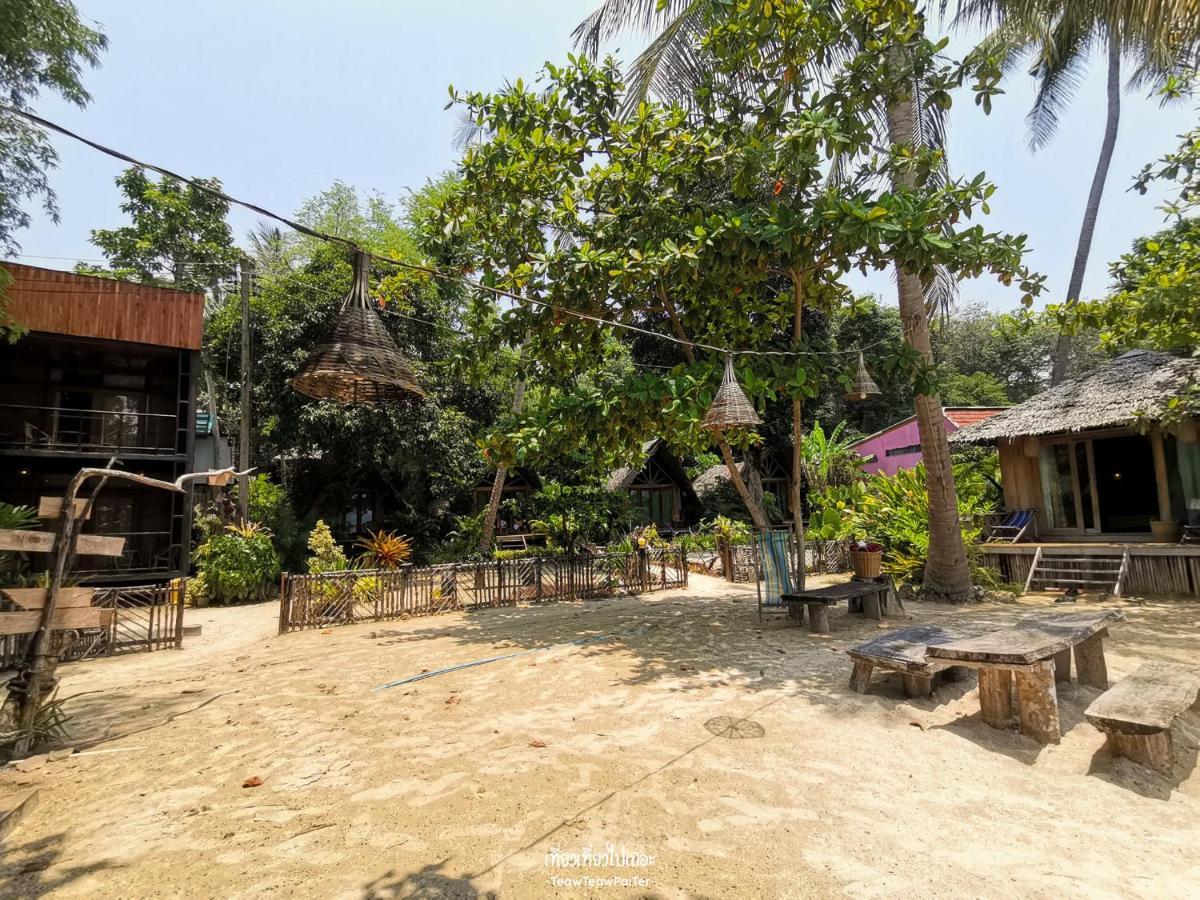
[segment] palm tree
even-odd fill
[[[630,100],[634,103],[651,93],[686,104],[691,100],[693,87],[702,79],[706,63],[697,44],[707,12],[716,0],[607,0],[573,32],[576,46],[594,56],[601,45],[630,27],[654,37],[630,68]],[[915,410],[928,477],[930,543],[923,585],[929,595],[955,601],[966,600],[970,591],[970,577],[957,506],[957,496],[940,397],[936,394],[916,395]],[[940,277],[926,285],[919,277],[897,270],[898,299],[905,341],[932,365],[929,314],[946,308],[955,296],[951,280]],[[916,101],[889,104],[880,123],[892,145],[940,146],[943,133],[939,123],[919,115]],[[846,48],[831,48],[832,66],[858,49],[849,34]],[[793,455],[795,467],[801,458],[799,419],[796,413]],[[903,57],[897,57],[896,62],[903,69]],[[915,172],[901,177],[915,180]]]
[[[956,24],[990,28],[979,49],[998,52],[1009,72],[1032,60],[1029,72],[1038,81],[1034,103],[1028,115],[1029,145],[1035,153],[1055,136],[1061,115],[1073,99],[1092,53],[1104,51],[1107,71],[1105,128],[1081,224],[1065,302],[1072,305],[1080,299],[1098,214],[1118,134],[1123,60],[1133,64],[1129,87],[1143,89],[1160,87],[1168,78],[1194,62],[1194,52],[1200,32],[1200,10],[1193,0],[966,0],[962,0],[954,20]],[[1050,383],[1057,384],[1067,377],[1073,339],[1065,333],[1058,338]]]

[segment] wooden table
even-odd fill
[[[817,633],[830,633],[828,607],[846,599],[850,611],[855,611],[856,604],[860,604],[863,614],[881,621],[894,587],[890,580],[856,580],[807,591],[782,594],[781,598],[791,617],[803,621],[803,610],[807,607],[810,631]]]
[[[1061,737],[1056,682],[1069,681],[1073,652],[1078,682],[1104,689],[1109,687],[1102,643],[1109,624],[1126,620],[1124,613],[1116,608],[1092,611],[1049,612],[1027,617],[1011,627],[971,638],[928,646],[927,653],[931,661],[974,668],[979,671],[979,691],[982,720],[997,729],[1006,727],[1013,717],[1013,684],[1015,679],[1017,715],[1021,731],[1044,743],[1058,743]]]

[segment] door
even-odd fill
[[[1041,478],[1046,521],[1050,531],[1061,534],[1099,533],[1101,520],[1098,493],[1096,489],[1095,459],[1091,440],[1065,440],[1052,443],[1043,443],[1040,456]]]

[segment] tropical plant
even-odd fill
[[[802,447],[803,475],[809,492],[821,493],[830,487],[850,485],[861,477],[861,456],[853,449],[854,441],[843,437],[847,424],[841,421],[827,435],[819,420],[814,423],[805,437]]]
[[[542,488],[529,499],[528,506],[533,532],[546,536],[550,545],[572,552],[584,541],[605,541],[628,515],[628,496],[610,490],[601,484],[567,485],[551,480],[544,483]]]
[[[979,52],[1001,58],[1005,71],[1013,72],[1032,59],[1030,71],[1038,82],[1034,102],[1028,117],[1030,145],[1035,151],[1047,145],[1056,132],[1061,114],[1070,106],[1090,56],[1098,50],[1104,52],[1107,68],[1105,129],[1085,208],[1064,304],[1079,302],[1100,205],[1116,143],[1120,117],[1122,60],[1132,63],[1131,87],[1168,86],[1192,62],[1200,37],[1200,21],[1193,3],[1180,0],[1151,4],[1118,0],[961,0],[956,21],[967,26],[995,26],[981,44]],[[1070,331],[1059,336],[1050,383],[1057,384],[1068,375],[1072,340]]]
[[[202,577],[207,594],[216,603],[252,602],[266,599],[276,586],[281,569],[279,557],[266,530],[253,523],[242,525],[229,525],[226,531],[213,534],[196,550],[196,568]]]
[[[17,530],[27,530],[37,526],[37,511],[32,507],[16,505],[0,501],[0,529]],[[0,585],[7,586],[18,584],[27,567],[24,555],[14,551],[2,551],[0,555]]]
[[[334,538],[327,524],[322,520],[317,520],[307,539],[307,547],[312,554],[306,562],[307,571],[311,574],[319,574],[346,570],[349,566],[349,562],[343,550]]]
[[[701,525],[704,531],[715,536],[717,541],[727,546],[744,545],[750,543],[750,528],[747,523],[724,516],[717,516]]]
[[[362,552],[359,558],[361,564],[370,568],[397,569],[412,557],[412,543],[408,538],[383,530],[379,530],[359,539],[356,545]]]
[[[292,571],[303,562],[305,537],[293,510],[286,489],[274,482],[265,474],[259,474],[249,479],[249,497],[248,510],[251,521],[260,523],[270,531],[285,568]]]

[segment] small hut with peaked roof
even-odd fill
[[[660,530],[669,532],[693,525],[699,520],[701,504],[681,462],[670,450],[666,442],[659,437],[643,443],[641,450],[641,464],[618,468],[609,474],[607,484],[608,490],[628,492],[634,508],[644,510],[650,519]]]
[[[962,428],[950,437],[952,445],[993,444],[999,451],[1005,502],[1008,509],[1037,509],[1038,534],[1052,540],[1166,541],[1177,539],[1180,522],[1200,523],[1200,430],[1194,417],[1171,433],[1159,424],[1166,403],[1200,381],[1200,359],[1179,357],[1160,352],[1133,350],[1090,372],[1072,378],[988,419]]]

